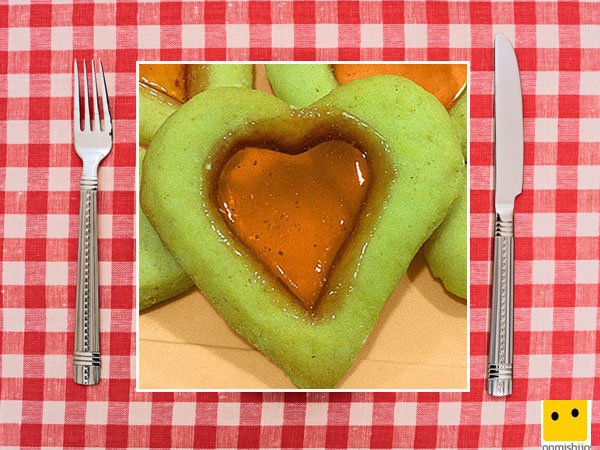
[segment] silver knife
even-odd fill
[[[513,322],[514,257],[513,218],[515,198],[522,192],[523,174],[523,118],[520,76],[515,52],[506,36],[496,35],[495,40],[494,104],[495,122],[495,211],[493,280],[489,358],[487,378],[487,391],[492,396],[505,396],[512,394],[513,380]]]

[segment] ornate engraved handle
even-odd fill
[[[76,310],[75,344],[74,349],[74,380],[76,384],[93,385],[100,383],[100,350],[99,327],[98,278],[97,227],[97,179],[82,179],[80,187],[80,214]]]
[[[513,298],[514,278],[514,249],[512,213],[509,218],[503,218],[498,214],[496,220],[494,246],[493,285],[492,298],[491,321],[488,372],[487,377],[487,390],[490,395],[497,396],[506,396],[512,394],[513,358],[513,326],[514,302]]]

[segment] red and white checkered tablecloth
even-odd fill
[[[596,2],[470,1],[299,1],[113,2],[28,2],[15,0],[0,4],[0,227],[2,287],[0,293],[0,447],[233,448],[388,448],[392,447],[535,448],[540,446],[540,399],[593,399],[592,444],[600,446],[600,335],[598,331],[600,283],[600,8]],[[377,59],[400,60],[471,60],[471,380],[469,393],[288,393],[135,393],[135,297],[134,288],[135,60],[182,60]],[[515,349],[515,392],[508,400],[491,398],[484,392],[490,275],[492,215],[492,98],[493,34],[504,33],[515,43],[523,82],[525,125],[525,172],[523,193],[517,202]],[[80,163],[71,146],[71,74],[73,58],[102,58],[112,98],[116,146],[100,170],[99,212],[101,320],[104,381],[96,388],[83,388],[71,382]]]

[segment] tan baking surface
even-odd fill
[[[422,255],[418,254],[409,268],[408,272],[388,300],[371,335],[351,368],[339,384],[337,388],[354,389],[467,389],[467,313],[466,302],[447,293],[439,282],[432,277]],[[232,331],[198,291],[194,290],[188,294],[161,304],[141,314],[139,321],[139,388],[146,389],[294,389],[293,385],[282,371]],[[257,66],[257,87],[267,90],[263,66]]]

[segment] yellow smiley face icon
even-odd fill
[[[543,439],[546,441],[587,441],[587,436],[588,423],[587,414],[587,400],[543,400]]]

